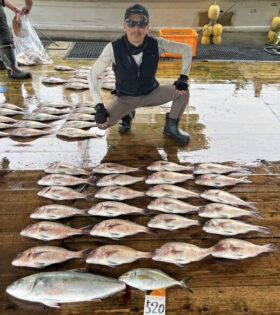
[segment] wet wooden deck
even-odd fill
[[[207,104],[207,95],[211,95],[215,104],[224,101],[223,97],[218,98],[217,93],[226,94],[223,90],[229,82],[234,82],[236,91],[242,91],[231,103],[225,103],[225,113],[229,112],[250,95],[249,102],[255,102],[255,97],[261,96],[263,102],[268,102],[278,112],[275,93],[270,99],[269,91],[279,92],[279,65],[260,64],[195,64],[192,71],[193,86],[208,92],[201,100],[197,97],[195,103],[200,112],[200,116],[195,113],[184,116],[184,123],[190,123],[189,130],[192,136],[191,144],[186,148],[180,148],[174,142],[164,138],[161,132],[163,122],[164,112],[153,109],[151,115],[145,111],[137,113],[133,131],[130,135],[120,136],[116,127],[111,128],[107,138],[108,144],[106,155],[101,162],[117,162],[141,168],[137,175],[147,175],[145,168],[151,162],[162,158],[162,154],[173,162],[191,162],[207,160],[215,162],[242,161],[242,156],[247,161],[255,161],[250,168],[253,174],[250,178],[253,183],[240,185],[229,190],[245,200],[256,202],[258,210],[263,216],[262,220],[245,219],[249,222],[266,226],[271,230],[271,236],[264,236],[257,233],[252,233],[241,237],[256,244],[275,243],[280,249],[280,177],[279,146],[275,145],[274,135],[280,136],[280,123],[273,120],[266,129],[254,123],[254,119],[248,122],[253,130],[251,139],[240,128],[246,125],[240,116],[236,117],[235,129],[230,130],[225,117],[214,126],[210,123],[215,120],[219,112],[214,105],[203,112],[202,108]],[[223,315],[227,313],[231,315],[276,315],[280,314],[280,254],[278,252],[242,261],[230,261],[211,258],[200,262],[194,262],[182,268],[173,265],[146,260],[142,260],[115,268],[87,265],[83,261],[73,260],[60,265],[48,267],[46,271],[86,268],[91,271],[105,275],[116,277],[128,270],[137,267],[160,268],[179,280],[189,275],[193,277],[188,284],[195,293],[192,294],[179,288],[168,289],[166,314],[171,315]],[[10,145],[8,141],[0,140],[2,167],[0,167],[0,246],[1,250],[0,269],[0,315],[39,315],[43,314],[60,315],[106,315],[143,314],[144,293],[133,289],[128,290],[125,294],[105,299],[101,302],[90,302],[64,305],[59,309],[51,309],[38,304],[27,303],[10,298],[5,292],[6,286],[15,280],[38,271],[13,267],[10,262],[18,253],[26,249],[44,243],[20,236],[20,231],[32,222],[28,215],[38,206],[53,203],[36,195],[40,188],[36,182],[45,174],[41,168],[35,171],[22,169],[25,158],[36,170],[36,159],[30,159],[29,151],[32,147],[32,143],[21,143]],[[143,251],[154,250],[169,241],[178,240],[185,241],[203,247],[212,246],[223,237],[207,234],[199,227],[173,232],[162,231],[153,236],[140,234],[117,242]],[[17,90],[19,83],[8,82],[11,91],[6,95],[8,101],[18,105],[24,104],[26,97],[41,93],[46,98],[48,91],[38,83],[39,76],[54,73],[50,66],[33,68],[34,77],[33,84],[25,83],[21,90]],[[47,244],[58,245],[75,250],[89,248],[93,249],[102,244],[116,243],[114,241],[83,236],[59,241],[53,241]],[[176,76],[180,66],[179,63],[161,64],[159,73],[163,81]],[[77,227],[93,224],[101,220],[94,218],[76,218],[61,220],[66,224]],[[257,101],[250,113],[251,117],[267,117],[266,107],[259,111]],[[132,205],[146,207],[151,199],[147,197],[128,201]],[[63,202],[80,208],[88,208],[93,204],[85,201]],[[191,181],[181,186],[199,191],[204,191]],[[92,161],[91,157],[84,152],[81,165],[89,165]],[[142,183],[138,183],[130,187],[140,191],[146,190],[148,186]],[[132,220],[145,225],[150,218],[144,217],[133,217]],[[264,144],[259,142],[263,131],[266,147],[258,154],[257,148]],[[243,136],[248,140],[247,145],[237,147]],[[67,62],[56,59],[56,64],[74,65],[75,62]],[[224,141],[218,141],[216,137],[217,130],[224,133],[221,137]],[[203,204],[203,200],[189,200],[194,204]],[[12,165],[16,165],[22,170],[10,171]],[[73,100],[73,93],[67,92],[65,97]],[[19,147],[23,148],[20,155],[13,152]],[[82,142],[79,142],[74,150],[80,150]],[[199,83],[210,83],[202,89]],[[36,151],[38,160],[42,156],[40,151]],[[94,188],[88,188],[86,192],[94,192]],[[0,81],[6,81],[1,73]],[[256,69],[261,70],[256,78]],[[55,95],[56,88],[50,88]],[[204,120],[204,124],[199,121],[199,117]],[[232,143],[232,151],[228,152],[229,148]],[[224,144],[229,141],[229,147]],[[76,64],[89,64],[85,62]]]

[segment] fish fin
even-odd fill
[[[47,252],[48,251],[42,251],[34,253],[31,255],[35,258],[36,258],[43,254]]]
[[[240,183],[251,183],[253,182],[246,177],[248,176],[243,176],[245,177],[240,178]]]
[[[89,301],[99,302],[102,302],[102,300],[100,299],[93,299]]]
[[[112,233],[110,234],[112,239],[116,240],[120,240],[118,239],[121,238],[121,235],[118,233]]]
[[[91,186],[96,186],[97,181],[97,177],[95,176],[90,177],[87,181],[87,183]]]
[[[47,266],[45,263],[40,263],[36,262],[35,264],[35,268],[40,269],[42,269]]]
[[[90,230],[92,229],[92,225],[90,225],[80,228],[81,234],[89,234]]]
[[[266,235],[270,235],[271,234],[270,230],[266,227],[261,226],[257,226],[257,231],[258,231]]]
[[[262,246],[266,249],[267,252],[271,252],[278,251],[278,249],[276,245],[277,244],[270,243]]]
[[[109,260],[108,259],[109,266],[112,268],[116,268],[119,264],[116,262]]]
[[[254,210],[256,210],[256,202],[247,202],[248,207]]]
[[[94,194],[90,194],[86,195],[85,199],[88,201],[92,201],[95,197],[95,192]]]
[[[92,249],[83,249],[85,250],[78,251],[77,254],[77,258],[86,259],[89,254],[92,253]]]
[[[185,289],[192,293],[194,292],[187,286],[187,282],[193,277],[191,276],[189,276],[184,278],[180,281],[179,280],[180,285]]]
[[[152,212],[147,209],[144,209],[142,214],[146,216],[151,217],[152,216]]]
[[[43,299],[45,300],[41,300],[41,304],[42,303],[47,306],[54,308],[60,308],[60,304],[59,306],[58,302],[51,300]]]
[[[158,235],[158,231],[155,230],[150,228],[148,228],[145,230],[148,234],[153,235]]]
[[[262,218],[261,214],[258,212],[256,212],[252,211],[251,213],[250,211],[250,216],[258,219]]]

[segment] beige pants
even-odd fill
[[[180,96],[176,93],[173,85],[162,85],[153,90],[152,92],[146,95],[138,96],[114,96],[112,100],[106,107],[110,115],[109,122],[109,127],[114,125],[124,116],[133,111],[137,108],[141,107],[156,106],[163,104],[170,101],[173,101],[169,117],[175,119],[179,119],[182,115],[188,103],[189,97],[189,91],[185,94]]]

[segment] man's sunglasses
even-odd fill
[[[129,20],[124,21],[126,22],[126,24],[129,28],[133,28],[137,26],[138,27],[142,29],[143,29],[149,24],[148,21],[143,20],[139,21]]]

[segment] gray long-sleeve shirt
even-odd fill
[[[103,103],[100,93],[100,89],[98,85],[98,78],[105,70],[109,66],[115,63],[114,53],[112,44],[110,41],[105,47],[98,59],[94,63],[89,73],[88,78],[90,90],[93,98],[94,104]],[[180,74],[189,75],[192,59],[192,49],[190,45],[170,41],[159,37],[157,37],[159,52],[159,54],[166,53],[166,52],[171,53],[182,54],[182,68]],[[143,52],[133,56],[137,65],[140,66],[142,62]]]

